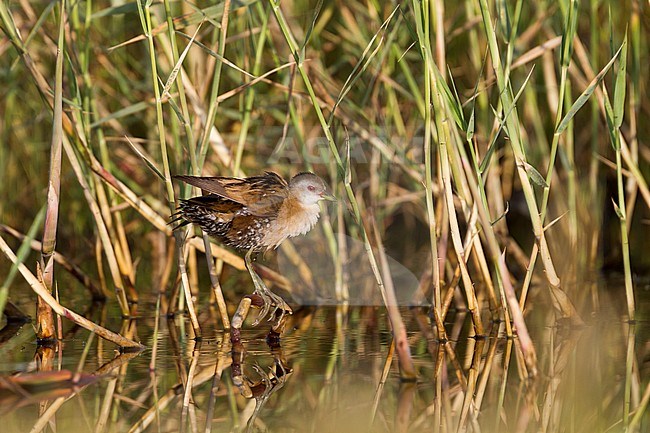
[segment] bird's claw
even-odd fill
[[[291,307],[280,297],[274,294],[270,294],[274,300],[274,305],[275,307],[272,313],[266,321],[272,322],[275,317],[275,324],[273,325],[273,329],[278,329],[283,327],[284,320],[286,315],[290,315],[293,313]]]
[[[268,316],[267,322],[276,319],[276,324],[273,328],[278,327],[282,324],[286,314],[292,315],[292,308],[279,296],[269,291],[256,290],[255,294],[259,295],[263,300],[263,304],[260,311],[252,325],[253,327],[258,326],[261,321]],[[270,307],[274,307],[272,313]]]
[[[278,328],[284,322],[284,318],[287,314],[289,315],[293,314],[293,310],[291,308],[282,298],[278,297],[279,301],[275,304],[275,308],[272,313],[267,320],[269,322],[273,321],[273,318],[276,318],[274,328]]]
[[[264,317],[269,313],[271,306],[273,302],[272,298],[267,294],[270,292],[266,292],[261,290],[255,290],[254,293],[262,298],[263,304],[259,313],[254,321],[252,325],[254,327],[258,326]]]

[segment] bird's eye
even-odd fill
[[[310,185],[306,188],[311,192],[315,192],[316,188],[312,185]]]

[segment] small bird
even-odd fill
[[[262,175],[244,178],[222,177],[202,177],[182,175],[173,176],[177,179],[201,189],[204,195],[181,201],[175,220],[185,220],[179,227],[189,223],[197,224],[206,233],[224,244],[239,250],[246,250],[245,263],[255,286],[255,293],[262,297],[264,305],[254,324],[255,327],[269,312],[271,307],[276,307],[268,320],[272,320],[280,310],[279,323],[285,314],[291,314],[292,310],[282,298],[271,292],[254,270],[252,264],[252,254],[260,252],[264,252],[278,247],[285,239],[305,234],[311,230],[318,220],[320,212],[319,201],[324,200],[336,201],[334,197],[327,192],[327,187],[322,179],[313,173],[305,172],[295,175],[288,183],[281,177],[275,173],[267,171]]]

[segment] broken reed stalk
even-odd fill
[[[41,253],[40,266],[42,270],[42,281],[50,294],[54,287],[54,254],[55,250],[59,211],[62,150],[63,132],[62,124],[63,98],[63,61],[65,54],[65,37],[64,39],[66,14],[65,0],[60,0],[59,30],[55,70],[52,135],[50,155],[50,167],[47,194],[47,204]],[[50,305],[39,296],[37,300],[36,319],[37,323],[36,330],[37,339],[42,342],[54,341],[55,337],[54,317]]]
[[[60,316],[65,317],[80,326],[126,349],[143,350],[144,346],[100,326],[69,309],[64,307],[58,302],[54,298],[39,278],[33,275],[29,269],[23,264],[19,264],[16,256],[4,239],[0,236],[0,251],[13,263],[17,263],[18,269],[32,289],[39,296]],[[39,276],[43,277],[39,267]]]
[[[157,125],[163,169],[165,189],[171,214],[176,211],[176,203],[174,191],[172,183],[169,160],[167,151],[166,134],[160,90],[155,47],[152,32],[153,27],[151,17],[149,1],[143,6],[138,0],[138,10],[143,31],[147,39],[150,64],[151,68],[151,83],[153,87],[155,96]],[[201,338],[201,330],[195,308],[193,299],[189,285],[189,279],[187,278],[184,260],[182,232],[175,230],[174,235],[176,243],[176,249],[179,265],[179,271],[181,274],[181,283],[183,292],[195,338]]]

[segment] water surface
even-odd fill
[[[242,335],[246,351],[240,366],[235,365],[228,334],[224,333],[214,315],[206,308],[201,319],[205,338],[198,342],[188,337],[189,323],[185,317],[161,318],[157,340],[153,335],[155,303],[142,300],[140,319],[121,325],[132,329],[148,349],[138,355],[117,353],[114,346],[66,323],[64,340],[50,351],[38,350],[31,325],[26,325],[0,347],[0,369],[5,379],[16,371],[27,377],[39,371],[70,371],[71,379],[58,372],[49,385],[35,376],[35,385],[9,391],[7,385],[0,391],[2,432],[27,432],[45,425],[45,431],[157,432],[196,431],[230,432],[249,431],[290,432],[577,432],[620,431],[634,419],[635,412],[626,413],[626,386],[634,408],[648,385],[650,369],[650,327],[643,311],[648,311],[647,287],[640,283],[639,321],[634,325],[626,324],[619,312],[624,310],[622,285],[612,281],[586,286],[598,296],[585,296],[580,309],[587,325],[577,328],[558,322],[548,308],[535,309],[533,296],[527,318],[538,356],[538,377],[528,378],[516,340],[505,338],[502,324],[486,321],[490,332],[486,338],[471,337],[469,317],[460,310],[452,313],[445,329],[452,340],[444,344],[432,339],[426,309],[402,309],[418,374],[417,383],[400,381],[397,357],[390,358],[391,335],[384,307],[336,306],[298,308],[278,348],[266,344],[267,323],[253,330],[248,322]],[[636,431],[650,430],[650,415],[642,415]],[[121,329],[119,318],[107,319],[103,323],[111,329]],[[112,316],[98,309],[94,317]],[[184,393],[186,382],[191,384],[192,394]],[[241,380],[249,387],[235,386]]]

